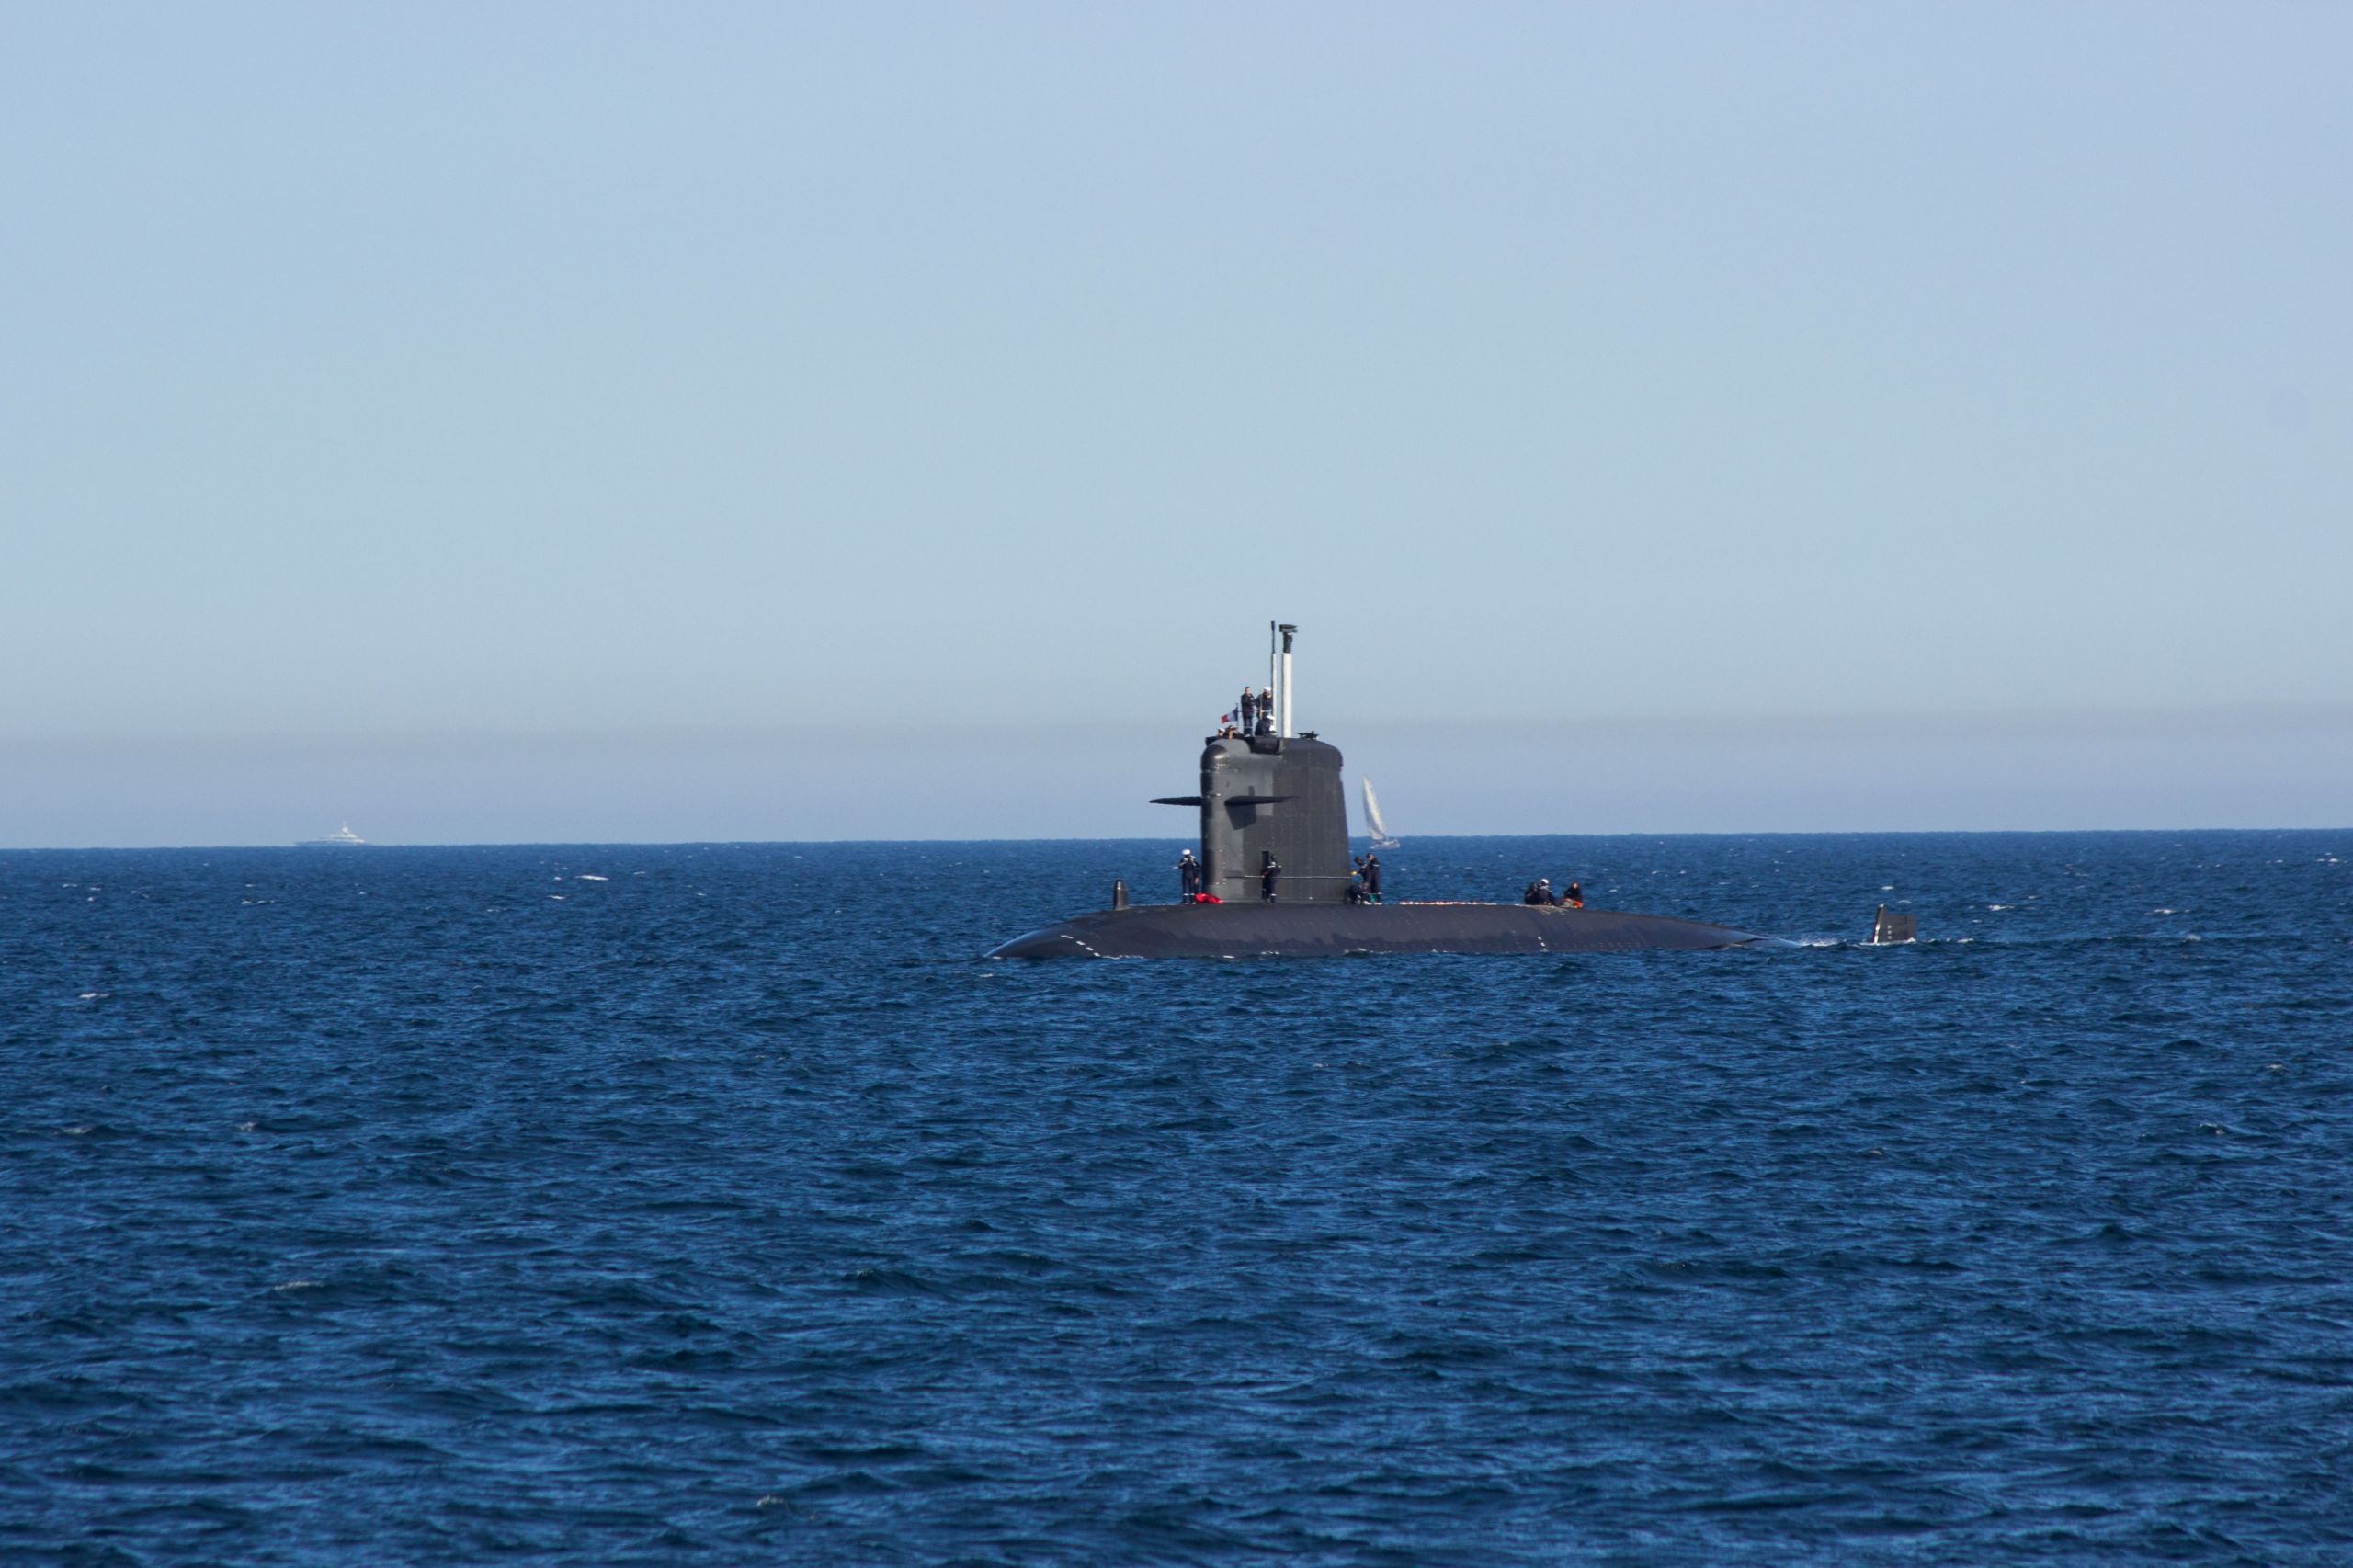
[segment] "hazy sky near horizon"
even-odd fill
[[[1299,716],[1415,789],[1423,831],[2353,823],[2353,7],[2316,5],[1203,6],[47,6],[0,1],[0,845],[280,840],[335,824],[406,839],[923,836],[975,814],[1007,836],[1176,829],[1127,795],[1186,788],[1194,740],[1263,664],[1268,617],[1303,625]],[[914,735],[1045,721],[1111,762],[961,741],[930,769],[940,793],[841,789],[809,756],[902,756]],[[1467,778],[1412,755],[1417,725],[1482,722]],[[1529,786],[1608,762],[1584,799]]]

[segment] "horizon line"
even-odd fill
[[[839,838],[460,841],[414,842],[364,841],[358,844],[321,846],[296,841],[260,843],[0,846],[0,855],[301,850],[324,858],[369,850],[574,848],[819,847],[945,845],[1096,845],[1188,843],[1188,836],[1124,836],[1094,837],[914,838],[846,837]],[[2211,834],[2316,834],[2353,832],[2353,824],[2321,825],[2125,827],[1686,830],[1628,830],[1585,833],[1418,834],[1400,843],[1549,838],[1607,839],[1714,838],[1722,839],[2106,835],[2125,836]],[[1363,835],[1350,835],[1351,846]]]

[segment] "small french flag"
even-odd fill
[[[1231,710],[1222,716],[1219,722],[1221,725],[1227,725],[1236,722],[1236,713]]]

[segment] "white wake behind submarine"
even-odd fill
[[[1115,886],[1114,907],[1076,916],[1006,942],[988,956],[999,958],[1205,958],[1435,953],[1495,954],[1716,949],[1785,946],[1777,938],[1694,921],[1591,908],[1468,903],[1353,903],[1341,752],[1312,733],[1294,733],[1291,721],[1293,624],[1278,624],[1270,636],[1270,712],[1204,741],[1198,795],[1161,798],[1154,803],[1198,807],[1204,892],[1215,901],[1129,906],[1123,886]],[[1267,897],[1268,864],[1278,867],[1273,901]]]

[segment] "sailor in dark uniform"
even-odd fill
[[[1180,894],[1188,902],[1202,891],[1202,868],[1191,850],[1187,848],[1182,854],[1176,867],[1180,875]]]
[[[1256,715],[1257,699],[1253,690],[1245,686],[1241,694],[1238,703],[1241,734],[1246,737],[1254,733]]]
[[[1370,902],[1375,904],[1381,903],[1381,867],[1377,854],[1368,854],[1361,862],[1361,870]]]
[[[1540,879],[1535,882],[1529,884],[1523,895],[1523,903],[1529,905],[1548,905],[1552,902],[1550,890],[1549,879]]]
[[[1580,882],[1573,881],[1569,883],[1563,901],[1565,906],[1577,909],[1584,908],[1584,901]]]
[[[1270,850],[1264,851],[1261,875],[1262,895],[1264,901],[1270,903],[1278,902],[1278,881],[1282,869]]]
[[[1274,729],[1274,700],[1270,688],[1261,688],[1257,701],[1258,724],[1256,733],[1262,735],[1273,734]]]

